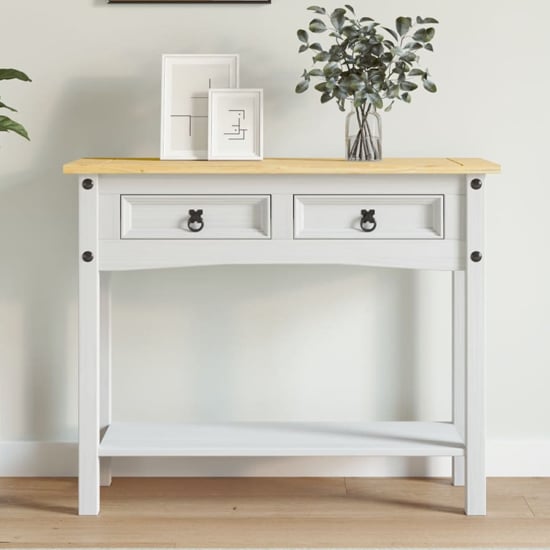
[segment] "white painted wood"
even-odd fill
[[[120,198],[118,194],[104,194],[100,188],[99,193],[99,240],[110,239],[116,239],[120,238]]]
[[[271,198],[272,206],[272,211],[271,215],[272,219],[272,239],[277,240],[292,241],[294,237],[293,235],[294,215],[293,196],[290,194],[278,192],[278,188],[276,193],[272,194]]]
[[[123,423],[115,422],[108,429],[100,447],[100,456],[415,456],[446,456],[463,455],[464,445],[452,423],[422,422],[382,422],[360,423],[303,422],[287,423],[263,422],[208,424],[191,424]]]
[[[100,297],[98,249],[98,177],[91,177],[94,183],[92,189],[84,189],[82,183],[83,177],[79,179],[79,249],[78,253],[79,271],[79,514],[84,515],[95,515],[99,513],[99,459],[98,455],[99,439],[99,356],[100,331],[99,326],[100,314],[99,309]],[[95,258],[90,262],[83,261],[82,254],[86,251],[91,251]]]
[[[266,239],[270,237],[270,196],[266,195],[228,195],[121,195],[121,239],[188,239],[192,240],[213,239]],[[193,232],[188,228],[189,212],[191,210],[203,210],[204,228],[199,232]]]
[[[454,271],[452,277],[452,289],[453,317],[452,321],[453,331],[452,346],[453,344],[453,357],[452,361],[453,367],[453,421],[458,432],[463,439],[465,438],[465,271]],[[453,457],[453,484],[456,486],[463,486],[465,482],[465,470],[464,457]]]
[[[300,239],[363,239],[367,240],[380,239],[442,239],[444,235],[444,195],[369,195],[295,195],[295,238]],[[361,229],[361,211],[375,209],[376,230],[367,233]]]
[[[111,323],[111,272],[102,272],[100,275],[100,429],[103,434],[111,423],[112,417],[111,363],[112,362]],[[100,484],[103,486],[110,486],[112,481],[111,468],[111,462],[110,458],[100,458]]]
[[[120,241],[100,241],[100,269],[111,271],[196,266],[225,265],[300,264],[304,265],[331,264],[418,269],[447,270],[464,269],[463,242],[451,240],[373,240],[369,241],[349,240],[296,240],[292,241],[276,240],[253,241],[233,240],[228,247],[228,241],[213,241],[203,240],[199,242],[158,240],[124,240]]]
[[[467,234],[466,261],[466,408],[465,436],[467,448],[465,457],[466,513],[470,515],[486,515],[485,435],[485,347],[484,343],[485,331],[484,267],[486,260],[484,241],[484,183],[481,189],[475,191],[469,184],[474,177],[483,180],[482,175],[471,175],[465,178],[467,202],[466,228]],[[472,262],[470,256],[475,251],[479,251],[483,256],[482,262]]]
[[[421,175],[306,175],[259,175],[255,174],[241,175],[148,175],[121,175],[103,175],[101,193],[118,194],[219,194],[236,193],[254,195],[267,195],[276,193],[293,195],[314,194],[318,195],[329,194],[421,194],[425,195],[442,194],[446,196],[464,196],[464,188],[459,184],[463,181],[461,176]]]

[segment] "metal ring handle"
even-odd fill
[[[360,224],[362,231],[367,232],[372,232],[377,228],[377,223],[374,217],[375,215],[375,209],[369,210],[361,210],[361,219]]]
[[[200,232],[204,227],[205,223],[202,217],[203,215],[203,209],[197,210],[189,210],[189,217],[187,223],[188,228],[191,232],[196,233]]]

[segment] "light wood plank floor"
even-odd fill
[[[102,488],[102,511],[100,517],[77,517],[77,487],[75,479],[2,478],[0,482],[0,547],[224,547],[376,547],[419,546],[428,547],[471,546],[513,547],[528,546],[550,547],[550,478],[493,478],[488,481],[489,500],[487,517],[466,517],[463,513],[463,488],[452,487],[448,479],[310,478],[167,479],[117,478],[109,488]]]

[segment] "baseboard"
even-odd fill
[[[291,458],[196,458],[130,459],[122,458],[113,460],[113,474],[120,477],[137,476],[172,476],[259,477],[338,476],[377,477],[383,476],[394,477],[445,477],[451,474],[451,462],[449,458],[388,458],[380,457],[358,458],[307,457]],[[73,442],[32,442],[6,441],[0,443],[0,477],[28,477],[68,477],[77,475],[77,445]],[[489,441],[487,447],[487,474],[492,477],[550,477],[550,441],[521,441],[515,442]]]

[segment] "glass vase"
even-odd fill
[[[352,108],[346,118],[346,158],[350,161],[374,161],[382,159],[382,139],[381,118],[376,109],[372,104],[366,104],[356,108]]]

